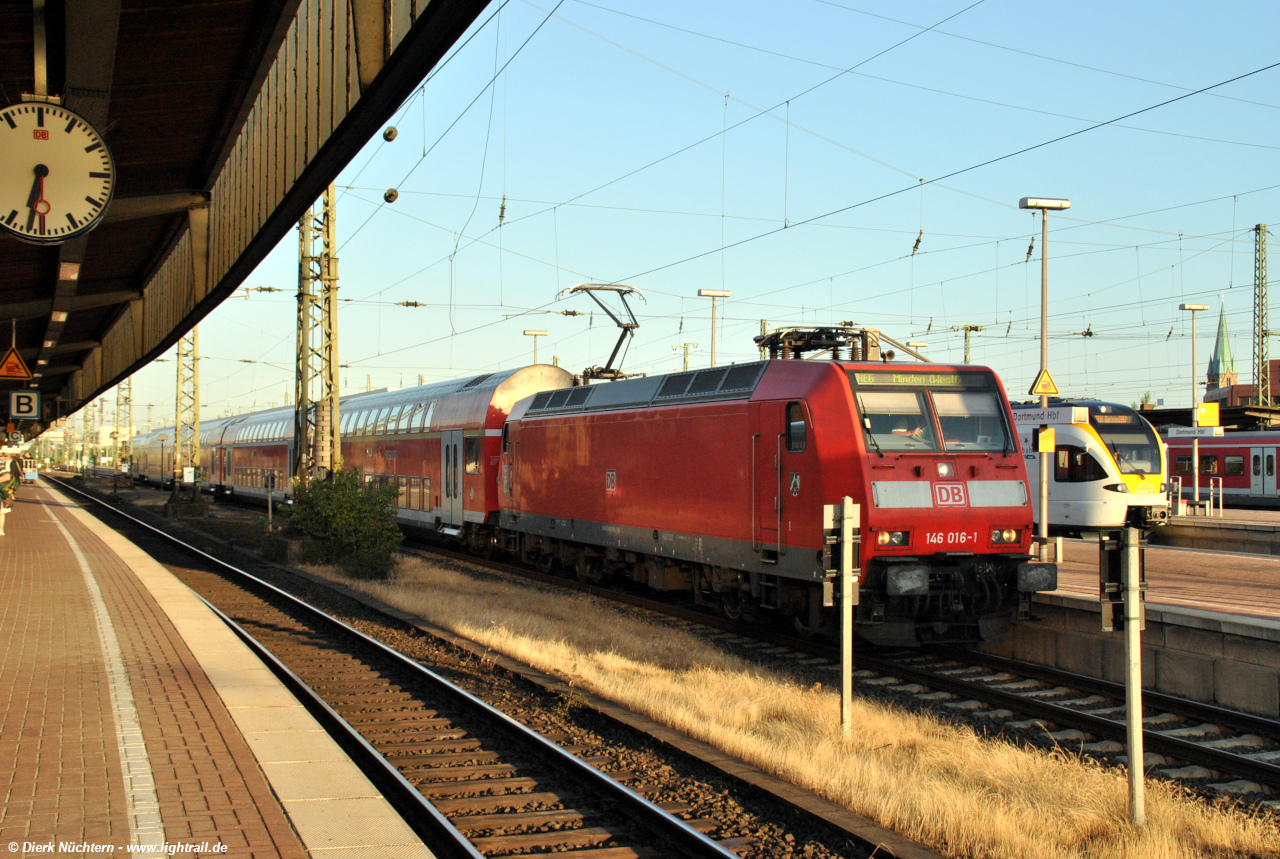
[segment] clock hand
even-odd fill
[[[50,172],[44,164],[37,164],[34,168],[35,178],[27,205],[34,213],[43,217],[51,211],[51,204],[43,198],[43,187],[44,179]]]
[[[49,173],[47,166],[38,163],[34,168],[35,177],[27,204],[30,210],[26,226],[28,233],[33,230],[37,215],[40,219],[40,233],[44,233],[44,219],[51,209],[51,205],[43,197],[43,185],[44,179]]]

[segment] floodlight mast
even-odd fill
[[[627,301],[627,295],[633,295],[645,300],[642,292],[636,288],[619,284],[582,283],[563,290],[557,295],[557,299],[569,295],[580,293],[588,295],[621,330],[619,338],[609,358],[604,367],[591,367],[584,370],[582,376],[584,384],[592,379],[613,381],[627,378],[628,374],[623,373],[613,365],[624,343],[633,336],[639,324]],[[596,292],[611,292],[617,294],[628,321],[624,321],[597,296]]]

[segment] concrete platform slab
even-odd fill
[[[43,843],[69,841],[113,846],[118,853],[150,847],[130,855],[164,855],[163,845],[224,845],[229,856],[399,856],[427,859],[432,855],[338,747],[256,657],[194,594],[149,556],[45,485],[23,487],[0,542],[0,779],[6,786],[6,800],[0,807],[0,841]],[[272,779],[272,768],[289,770],[285,785],[312,784],[306,800],[290,801]]]

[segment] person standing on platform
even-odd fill
[[[21,481],[20,473],[15,474],[12,467],[14,463],[8,454],[0,454],[0,536],[4,535],[4,529],[5,519],[12,504],[12,500]]]

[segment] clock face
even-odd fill
[[[104,139],[84,119],[64,107],[43,103],[23,102],[0,110],[0,189],[0,228],[21,240],[39,244],[56,244],[88,232],[99,223],[113,192],[115,180],[114,164]]]

